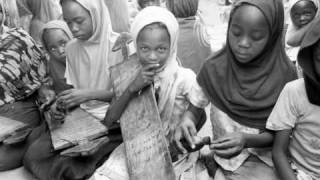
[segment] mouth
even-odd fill
[[[250,54],[246,53],[235,52],[235,54],[234,52],[235,56],[239,59],[243,59],[245,60],[249,58],[250,58]]]

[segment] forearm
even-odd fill
[[[274,136],[272,132],[270,131],[265,131],[265,132],[258,134],[248,134],[244,133],[245,141],[246,142],[245,145],[246,148],[258,148],[271,147],[273,142]]]
[[[111,102],[112,99],[114,95],[113,91],[101,90],[90,90],[87,92],[88,98],[88,100],[95,100],[107,102]]]
[[[190,119],[195,123],[193,124],[197,127],[196,128],[198,132],[202,127],[204,124],[206,120],[206,114],[204,109],[200,108],[197,107],[191,104],[190,104],[186,113],[186,115],[190,117]]]
[[[124,92],[117,100],[113,101],[108,110],[106,114],[105,121],[108,124],[106,125],[111,125],[113,121],[114,122],[120,119],[120,118],[122,114],[126,108],[131,99],[134,97],[135,93],[130,90],[130,88],[129,88],[124,91]]]
[[[274,148],[272,154],[273,160],[275,167],[275,169],[277,169],[278,174],[280,177],[280,179],[291,180],[297,180],[297,179],[289,163],[289,161],[287,157],[287,153],[283,151],[278,149],[279,148]]]

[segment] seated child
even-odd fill
[[[48,67],[48,71],[49,75],[52,79],[52,83],[54,91],[58,94],[63,91],[71,88],[72,86],[68,85],[64,76],[66,67],[66,60],[65,47],[68,42],[72,39],[72,34],[67,25],[64,21],[57,20],[53,20],[45,24],[41,32],[41,36],[42,43],[49,55]]]
[[[177,60],[177,46],[179,25],[174,15],[164,8],[155,6],[143,9],[137,16],[132,24],[131,31],[136,47],[137,52],[136,54],[140,60],[142,67],[141,71],[120,98],[112,104],[107,113],[106,120],[115,120],[119,119],[129,101],[144,87],[153,83],[155,88],[157,103],[167,142],[171,144],[173,138],[172,133],[180,121],[184,112],[191,104],[196,107],[197,111],[204,113],[201,108],[208,103],[206,99],[202,99],[198,89],[193,88],[193,85],[196,81],[196,76],[193,71],[179,66]],[[126,157],[123,144],[116,148],[103,166],[97,170],[93,178],[100,179],[129,180],[129,176],[126,161]],[[196,161],[196,154],[192,154],[191,156]],[[179,169],[178,172],[182,172],[186,169]],[[177,177],[181,174],[176,172]],[[184,167],[190,168],[189,165]]]
[[[320,98],[319,94],[320,88],[320,36],[319,32],[320,22],[318,19],[309,29],[302,41],[298,57],[298,61],[303,71],[303,78],[287,83],[280,95],[278,100],[267,122],[266,128],[276,131],[276,133],[273,148],[273,160],[276,168],[281,179],[290,180],[311,180],[320,178],[320,123],[319,119],[320,115]]]

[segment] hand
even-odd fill
[[[57,111],[57,106],[56,102],[49,108],[51,109],[47,112],[45,112],[45,117],[47,122],[50,129],[54,129],[58,127],[62,124],[64,123],[65,117],[65,113],[58,110]]]
[[[187,142],[193,150],[195,147],[195,137],[197,133],[196,128],[196,127],[190,116],[192,115],[188,113],[188,111],[183,117],[181,122],[176,129],[174,133],[174,143],[179,151],[184,154],[188,152],[183,146],[181,142],[182,139],[186,139]]]
[[[55,99],[55,95],[56,95],[54,91],[46,87],[41,87],[38,92],[38,96],[39,96],[38,98],[41,103],[40,109],[44,109],[52,103]]]
[[[148,64],[144,66],[143,66],[139,73],[138,74],[135,79],[130,85],[130,91],[134,93],[139,91],[148,85],[150,85],[153,81],[156,74],[156,70],[159,66],[159,64]]]
[[[233,134],[226,135],[226,136],[213,141],[211,145],[210,144],[210,149],[213,149],[214,153],[218,156],[222,157],[223,158],[231,158],[241,153],[244,148],[245,148],[246,142],[245,135],[241,133],[231,133]]]
[[[91,94],[89,90],[79,89],[70,89],[64,91],[59,94],[57,100],[59,103],[59,104],[61,103],[64,108],[67,109],[74,108],[72,107],[78,106],[82,103],[86,102],[86,101],[90,100],[90,94]]]

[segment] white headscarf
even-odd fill
[[[74,0],[91,13],[90,14],[92,19],[93,29],[93,35],[86,41],[76,39],[70,42],[66,48],[67,57],[66,70],[66,75],[67,83],[72,85],[76,88],[81,89],[108,90],[112,89],[110,78],[109,67],[122,60],[122,57],[117,53],[112,53],[111,49],[119,34],[113,32],[112,29],[109,13],[107,8],[103,0]],[[91,101],[80,106],[96,117],[102,120],[108,107],[108,103],[95,101]]]
[[[175,102],[176,90],[177,87],[175,81],[177,77],[177,74],[179,67],[177,60],[177,46],[179,30],[179,25],[175,17],[171,12],[164,8],[156,6],[151,6],[145,8],[138,13],[133,22],[131,28],[131,33],[133,37],[134,41],[135,47],[137,47],[137,39],[139,34],[144,27],[153,23],[159,22],[165,25],[169,33],[170,37],[170,53],[169,57],[164,65],[162,69],[156,76],[154,82],[155,90],[158,91],[159,95],[158,109],[159,109],[161,119],[164,124],[164,128],[167,128],[172,116],[173,107]]]
[[[293,23],[290,15],[292,7],[298,2],[302,0],[291,0],[290,2],[289,9],[290,23],[289,21],[288,29],[286,35],[286,44],[287,44],[291,46],[296,47],[300,46],[300,44],[304,36],[306,31],[315,19],[319,18],[320,14],[319,8],[320,6],[320,0],[307,0],[313,2],[317,9],[317,10],[316,14],[313,20],[306,25],[300,28],[294,25]]]

